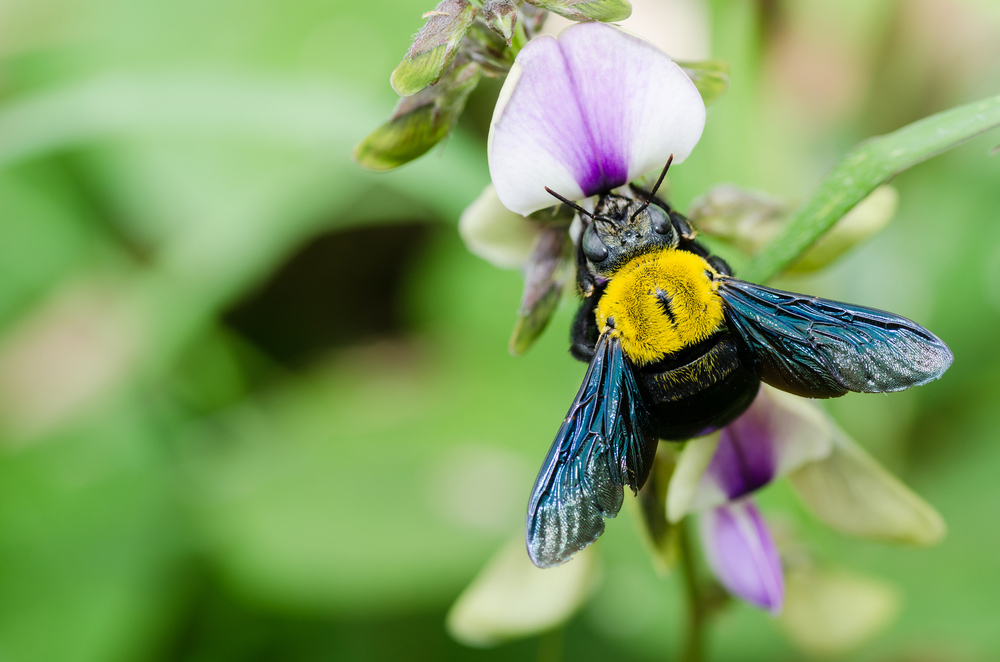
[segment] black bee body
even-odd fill
[[[577,243],[577,280],[583,302],[571,330],[571,354],[589,364],[582,384],[540,470],[529,502],[526,531],[529,555],[538,567],[558,566],[603,533],[605,518],[614,517],[622,506],[624,485],[637,492],[648,476],[658,440],[682,440],[713,431],[731,422],[751,405],[762,381],[790,393],[815,398],[837,397],[847,392],[890,392],[938,379],[952,362],[951,352],[941,340],[914,322],[883,311],[786,292],[735,279],[724,261],[707,253],[685,218],[654,196],[632,189],[642,199],[611,193],[601,194],[592,213],[553,193],[579,212],[583,228]]]
[[[739,344],[726,326],[720,326],[710,337],[652,363],[637,367],[637,377],[654,419],[657,438],[667,440],[682,440],[707,434],[728,424],[749,407],[759,389],[760,379],[751,368],[752,360],[741,354]],[[720,274],[733,275],[726,261],[712,255],[695,240],[695,233],[685,218],[660,199],[653,197],[648,208],[649,224],[634,221],[629,231],[633,247],[624,249],[625,256],[613,261],[620,264],[650,248],[672,247],[700,256]],[[578,250],[578,285],[585,298],[572,325],[571,352],[578,360],[590,363],[599,334],[595,316],[595,311],[609,280],[600,276],[584,251],[585,244],[581,240]],[[594,212],[595,216],[608,218],[625,217],[636,201],[625,196],[609,196],[601,197]],[[667,302],[663,302],[664,314],[671,315]],[[664,243],[655,235],[663,235]]]

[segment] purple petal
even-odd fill
[[[776,443],[767,406],[752,407],[722,431],[719,445],[706,473],[719,485],[730,500],[740,497],[764,486],[775,477],[777,468]]]
[[[705,122],[705,108],[697,89],[683,71],[656,47],[635,36],[601,23],[582,23],[566,29],[557,40],[546,35],[531,40],[519,54],[497,102],[490,133],[489,156],[491,175],[499,197],[508,208],[524,215],[553,204],[553,198],[544,190],[546,186],[569,198],[579,199],[610,190],[664,165],[672,153],[675,163],[683,162],[699,139]]]
[[[766,485],[776,478],[808,462],[827,456],[831,449],[831,430],[823,414],[812,403],[765,386],[748,410],[722,430],[718,446],[690,502],[690,510],[700,510],[740,498]]]
[[[777,615],[781,611],[784,599],[784,576],[779,554],[773,539],[756,506],[748,499],[704,512],[700,518],[702,541],[709,563],[720,582],[730,593],[752,604],[768,610]]]

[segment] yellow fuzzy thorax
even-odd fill
[[[607,332],[620,340],[623,351],[632,361],[640,365],[649,364],[710,337],[722,326],[724,320],[722,302],[717,293],[718,283],[711,277],[718,273],[700,256],[683,250],[666,249],[635,257],[613,275],[600,299],[596,311],[597,324],[602,333]],[[613,324],[608,324],[608,318],[613,318]]]

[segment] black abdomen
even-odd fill
[[[705,341],[656,363],[640,368],[638,374],[645,388],[658,425],[657,432],[660,438],[668,440],[683,440],[709,433],[726,425],[746,410],[758,392],[760,382],[755,373],[743,365],[739,359],[737,345],[728,330],[723,330]]]

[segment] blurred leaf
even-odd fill
[[[875,189],[897,173],[1000,125],[1000,95],[936,114],[881,137],[869,139],[852,149],[807,201],[795,210],[776,238],[752,261],[745,273],[745,279],[763,283],[784,270],[846,213]]]
[[[726,61],[718,59],[695,62],[676,62],[694,82],[706,105],[716,100],[728,90],[730,77],[730,68]]]
[[[73,194],[57,168],[50,163],[32,163],[0,173],[0,281],[0,328],[25,307],[81,264],[87,262],[91,250],[102,242],[99,230],[91,222],[91,217]]]
[[[434,86],[430,87],[415,95],[401,100],[391,119],[373,132],[355,148],[354,157],[358,164],[370,170],[388,170],[398,167],[423,155],[450,133],[461,114],[470,93],[475,89],[480,77],[479,65],[471,62],[454,68]]]
[[[134,659],[155,644],[171,618],[183,586],[180,559],[190,543],[175,504],[163,454],[153,448],[163,430],[146,426],[133,399],[94,422],[42,445],[0,457],[0,645],[4,659],[78,662]]]
[[[390,80],[392,87],[400,96],[407,97],[414,95],[430,85],[437,83],[454,59],[459,47],[475,18],[477,9],[466,0],[443,0],[433,10],[424,15],[429,19],[416,35],[404,58],[392,73]]]

